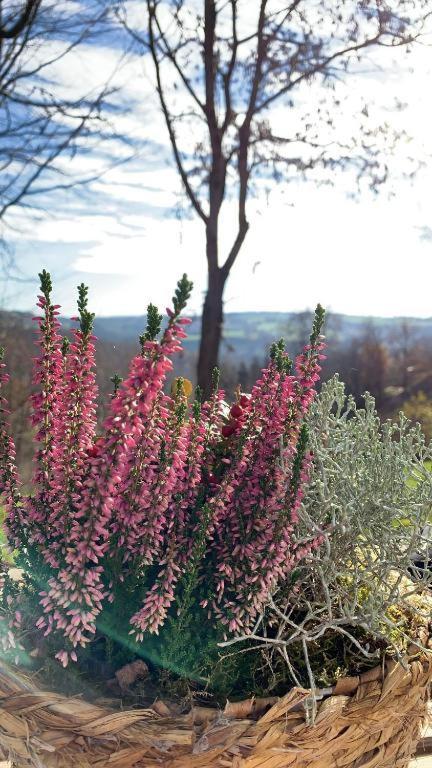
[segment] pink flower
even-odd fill
[[[217,386],[209,402],[188,404],[182,388],[171,398],[163,390],[190,320],[180,317],[187,280],[176,292],[165,329],[159,340],[160,318],[155,307],[149,307],[149,325],[141,340],[141,351],[132,359],[128,374],[109,401],[100,434],[96,436],[95,340],[91,332],[93,316],[87,311],[87,290],[80,285],[78,326],[67,344],[60,336],[57,305],[51,303],[49,274],[42,272],[41,279],[38,355],[34,364],[32,415],[36,446],[33,496],[20,496],[13,441],[8,430],[8,411],[1,389],[8,380],[0,354],[0,487],[6,500],[8,537],[13,545],[37,556],[51,574],[40,596],[41,615],[36,620],[36,628],[45,635],[59,634],[65,647],[55,656],[63,666],[77,659],[76,648],[90,642],[105,604],[115,601],[117,582],[127,583],[127,578],[149,580],[147,593],[130,618],[131,632],[139,643],[147,633],[158,633],[173,608],[180,585],[183,599],[198,586],[200,604],[213,621],[220,621],[228,632],[248,632],[272,592],[300,559],[309,557],[321,538],[297,546],[294,535],[312,458],[307,449],[303,419],[315,394],[323,348],[317,320],[310,343],[296,359],[294,371],[281,342],[273,346],[271,358],[249,395],[239,393],[235,403],[228,409]],[[22,621],[18,610],[12,614],[10,631]]]

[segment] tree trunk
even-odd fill
[[[208,287],[203,307],[201,327],[201,337],[198,364],[198,384],[202,388],[205,398],[210,397],[212,386],[212,371],[218,364],[220,344],[222,335],[223,313],[223,292],[226,279],[221,269],[217,267],[210,270],[208,276]]]

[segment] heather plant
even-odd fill
[[[313,532],[322,539],[320,548],[296,566],[272,594],[247,639],[263,649],[270,664],[279,668],[278,657],[294,682],[315,688],[317,679],[328,683],[337,672],[336,658],[345,671],[375,663],[383,651],[389,650],[399,657],[409,643],[422,644],[420,628],[430,620],[432,604],[428,589],[432,582],[432,574],[428,567],[432,554],[431,518],[432,512],[432,447],[426,440],[419,425],[411,422],[401,413],[398,420],[381,422],[370,394],[364,394],[364,407],[359,408],[337,376],[323,385],[306,418],[310,450],[313,456],[308,482],[299,508],[298,545]],[[231,646],[242,640],[240,635],[225,644]],[[342,662],[337,646],[343,644]],[[323,668],[326,646],[329,654]]]
[[[25,493],[20,485],[4,399],[0,401],[0,487],[6,508],[6,533],[38,602],[37,631],[54,642],[63,666],[95,637],[96,628],[112,627],[116,615],[121,617],[123,642],[137,647],[177,617],[177,635],[187,616],[200,611],[201,620],[227,634],[250,631],[272,595],[304,558],[322,542],[323,533],[315,529],[302,539],[296,535],[304,486],[310,472],[311,458],[303,422],[315,395],[323,346],[321,334],[324,312],[318,305],[309,344],[292,364],[282,341],[273,344],[269,362],[249,395],[239,392],[235,402],[227,407],[215,373],[213,393],[204,403],[198,390],[190,403],[184,381],[180,379],[166,392],[174,354],[180,350],[189,319],[181,317],[192,287],[185,274],[179,282],[165,324],[156,307],[148,306],[147,327],[140,338],[140,347],[123,382],[113,376],[114,389],[101,430],[97,431],[93,315],[88,308],[87,287],[79,285],[76,324],[71,343],[61,336],[58,305],[52,302],[51,276],[43,270],[38,305],[42,313],[37,319],[39,353],[35,361],[32,418],[36,446],[32,493]],[[6,381],[3,362],[0,383]]]

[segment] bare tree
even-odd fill
[[[198,367],[199,384],[208,392],[212,367],[217,363],[222,327],[224,286],[249,230],[247,203],[254,180],[259,186],[268,176],[278,179],[317,170],[328,169],[352,167],[357,176],[366,176],[375,187],[387,177],[387,166],[378,148],[388,132],[384,126],[375,132],[364,103],[356,116],[359,135],[342,137],[337,116],[344,108],[333,90],[334,84],[352,71],[370,48],[407,46],[419,37],[428,14],[429,0],[339,0],[323,0],[314,4],[308,0],[248,0],[117,0],[117,15],[139,46],[150,53],[154,71],[154,81],[177,168],[188,200],[205,227],[208,288],[203,308],[201,344]],[[237,230],[227,251],[221,254],[220,239],[221,213],[235,201],[237,208]]]
[[[422,344],[419,344],[419,331],[409,318],[401,318],[400,320],[388,335],[388,344],[392,359],[392,363],[394,372],[394,384],[402,388],[402,392],[405,400],[411,394],[410,387],[416,384],[417,375],[420,373],[418,366],[419,361],[425,357],[425,351]]]
[[[98,0],[70,3],[41,0],[0,0],[0,221],[4,224],[9,211],[18,205],[32,208],[36,205],[35,201],[53,190],[66,189],[74,184],[90,180],[82,176],[73,178],[59,161],[66,154],[73,157],[96,131],[102,132],[101,110],[111,91],[106,83],[110,76],[106,74],[105,84],[95,89],[84,82],[77,83],[72,69],[68,74],[68,83],[57,81],[56,68],[60,63],[72,65],[72,55],[76,49],[108,33],[110,24],[109,8],[104,8]]]

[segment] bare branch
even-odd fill
[[[323,60],[310,67],[295,78],[290,81],[282,88],[267,97],[260,103],[256,105],[255,113],[261,112],[269,107],[275,101],[292,90],[303,81],[311,78],[316,74],[324,72],[328,73],[329,66],[332,62],[340,60],[353,53],[357,53],[367,48],[377,45],[385,46],[385,43],[381,40],[382,32],[378,30],[377,34],[360,42],[345,47],[324,58]],[[414,41],[417,35],[400,40],[398,43],[393,43],[390,47],[395,47],[407,44]]]
[[[42,0],[26,0],[26,3],[21,15],[10,27],[6,27],[6,23],[2,23],[0,14],[0,40],[13,39],[19,36],[25,29],[31,25],[35,18]]]
[[[238,212],[238,232],[233,245],[222,268],[222,273],[226,279],[237,257],[246,236],[249,226],[246,214],[246,204],[250,171],[248,164],[249,145],[251,132],[251,123],[253,118],[260,85],[261,84],[263,65],[266,53],[266,42],[264,36],[267,0],[261,0],[259,13],[256,60],[250,95],[246,114],[242,124],[239,129],[238,171],[239,185]]]
[[[109,27],[109,11],[102,6],[98,0],[90,0],[84,5],[74,3],[70,11],[66,8],[60,12],[55,2],[28,2],[14,25],[3,18],[3,28],[7,26],[8,34],[2,36],[0,48],[0,166],[2,170],[2,182],[0,186],[0,218],[4,224],[7,212],[15,206],[28,206],[27,200],[61,187],[65,189],[74,185],[88,183],[96,174],[81,175],[70,173],[69,180],[59,185],[50,177],[61,174],[58,161],[62,154],[80,152],[85,138],[95,135],[119,139],[118,135],[101,115],[102,110],[115,92],[109,85],[117,70],[106,75],[106,85],[73,98],[63,97],[55,80],[55,64],[66,58],[80,45]],[[48,176],[49,184],[39,184],[42,177]],[[54,40],[56,44],[54,53],[50,43]],[[120,53],[117,67],[123,58]]]
[[[213,153],[217,150],[218,141],[220,144],[218,126],[215,105],[215,78],[216,74],[215,55],[215,43],[216,21],[217,16],[215,0],[205,0],[205,26],[204,49],[204,66],[205,88],[206,101],[205,105],[211,144]]]
[[[172,118],[166,101],[162,82],[159,59],[157,53],[157,47],[155,42],[154,29],[156,9],[156,3],[152,0],[146,0],[148,12],[148,25],[149,47],[154,65],[156,77],[157,91],[168,132],[176,164],[182,182],[189,199],[193,207],[201,219],[206,223],[207,217],[190,183],[182,161],[175,132],[173,126]]]
[[[223,79],[225,100],[225,117],[221,127],[222,136],[225,132],[232,119],[231,85],[232,76],[234,72],[236,63],[238,46],[237,27],[237,4],[238,0],[230,0],[231,10],[232,31],[231,52],[231,56],[227,70],[222,75]]]
[[[184,70],[178,63],[175,51],[170,46],[162,29],[156,14],[155,15],[155,19],[160,38],[164,45],[164,52],[175,68],[181,80],[185,86],[189,94],[202,112],[206,115],[206,110],[205,106],[199,98],[190,81],[186,76]]]
[[[165,57],[168,58],[176,70],[177,74],[195,103],[205,116],[205,105],[201,100],[192,85],[190,79],[186,76],[185,71],[180,65],[178,61],[177,54],[180,47],[176,49],[172,48],[160,23],[157,13],[157,3],[155,3],[154,14],[154,20],[159,36],[157,39],[154,35],[154,47],[160,50]],[[151,53],[150,43],[147,40],[128,24],[126,16],[121,17],[116,9],[116,15],[124,29],[125,29],[135,42]],[[162,41],[163,47],[161,46]]]

